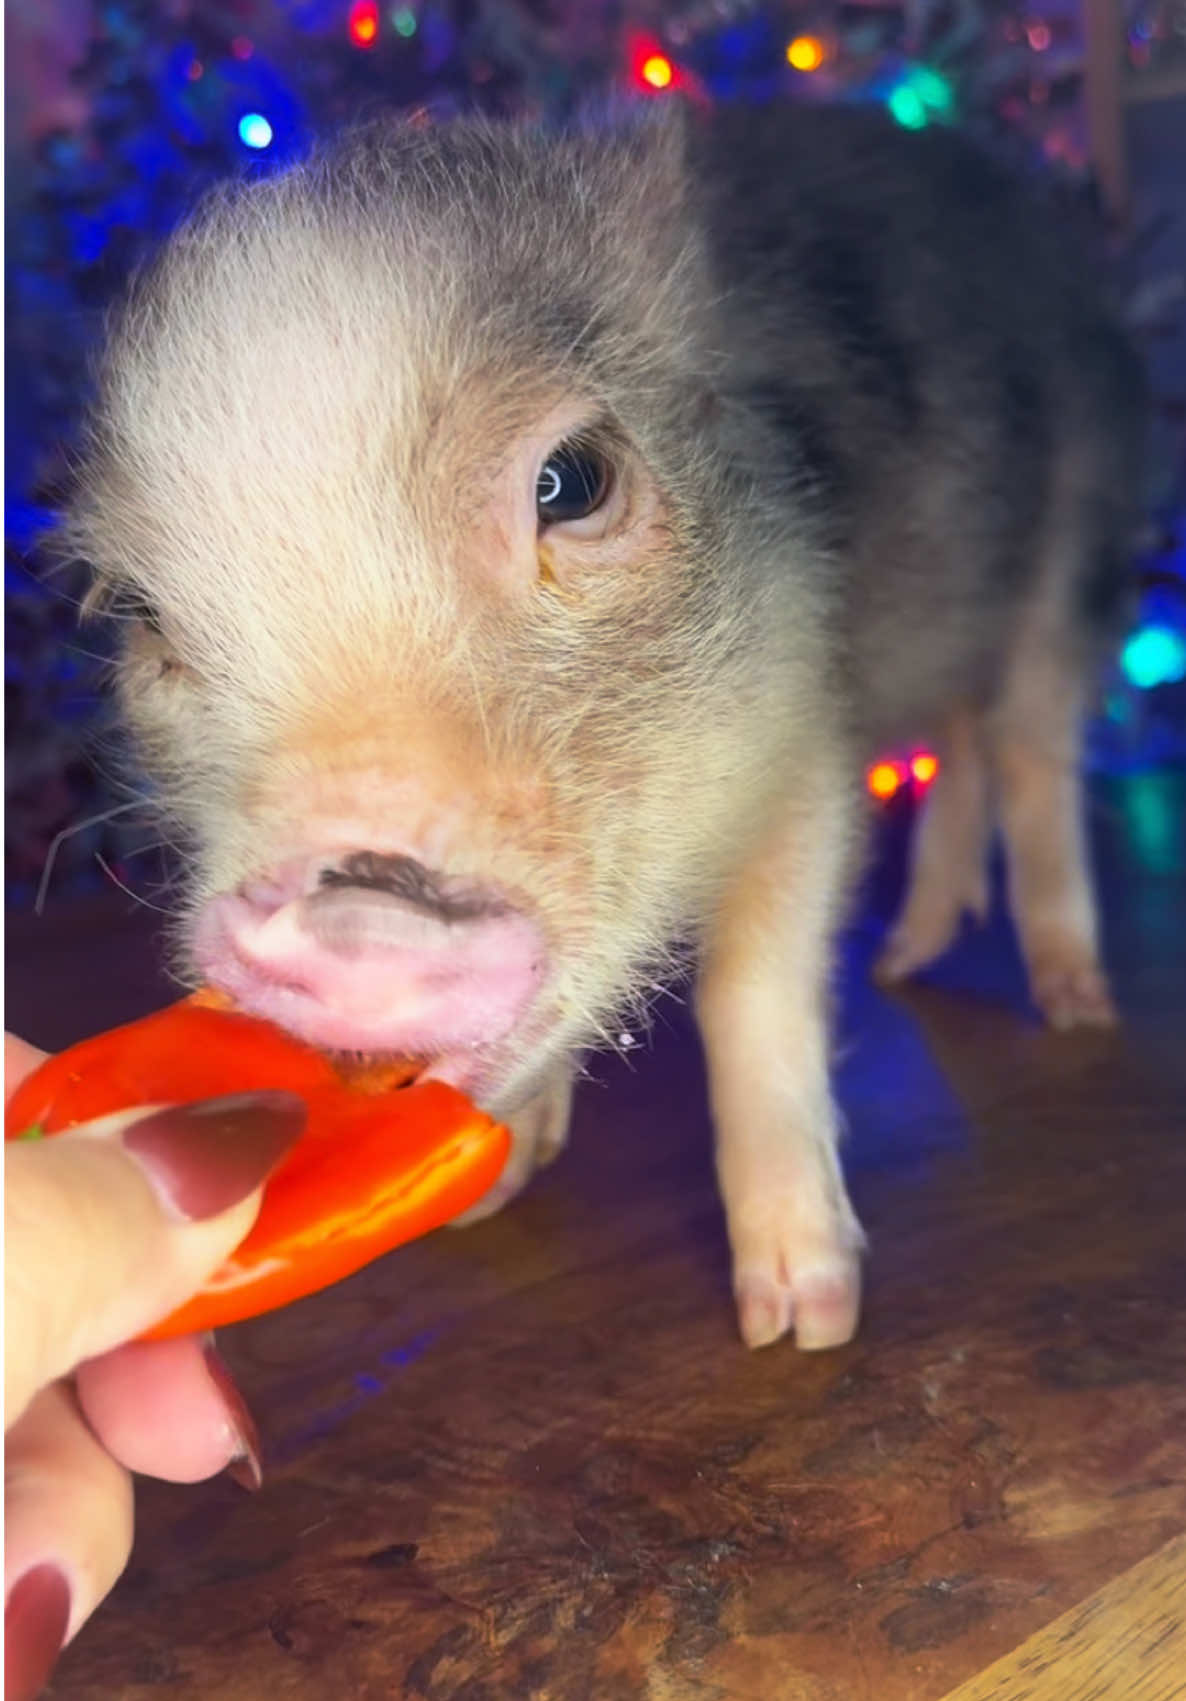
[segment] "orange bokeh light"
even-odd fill
[[[911,764],[911,772],[916,781],[924,785],[928,784],[936,777],[939,767],[938,759],[932,753],[922,752],[913,757]]]
[[[671,62],[663,54],[652,54],[646,58],[640,71],[644,81],[656,90],[668,87],[673,79],[673,68]]]
[[[802,72],[811,72],[816,70],[823,64],[825,57],[824,46],[820,39],[813,36],[797,36],[786,47],[786,58],[791,67]]]
[[[890,798],[898,791],[902,779],[894,764],[883,762],[874,765],[868,772],[867,779],[868,788],[872,795],[883,800]]]

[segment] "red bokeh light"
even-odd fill
[[[351,42],[356,46],[362,48],[371,48],[377,40],[379,28],[379,7],[375,0],[357,0],[350,8],[348,27]]]
[[[628,41],[628,60],[629,78],[634,87],[645,94],[666,93],[681,87],[684,81],[682,73],[665,50],[661,41],[654,36],[635,33]]]

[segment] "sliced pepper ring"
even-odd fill
[[[510,1134],[455,1089],[439,1081],[417,1079],[419,1065],[400,1058],[332,1057],[261,1020],[230,1008],[220,994],[203,992],[144,1019],[104,1033],[50,1058],[20,1084],[6,1108],[5,1139],[51,1136],[113,1112],[145,1105],[183,1103],[243,1092],[280,1089],[298,1094],[309,1109],[306,1132],[268,1178],[258,1218],[246,1238],[200,1292],[146,1334],[147,1340],[215,1329],[289,1304],[351,1275],[382,1254],[447,1222],[477,1202],[500,1176],[509,1148]]]

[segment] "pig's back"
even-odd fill
[[[889,736],[942,703],[990,694],[1013,613],[1039,570],[1052,493],[1067,459],[1097,456],[1131,483],[1140,434],[1141,385],[1134,359],[1103,306],[1064,221],[1028,189],[962,138],[945,131],[907,132],[870,109],[770,109],[719,113],[702,137],[699,165],[738,392],[780,424],[788,453],[803,465],[805,494],[820,510],[847,585],[848,632],[867,705],[870,738]],[[1096,613],[1106,618],[1121,588],[1123,568],[1085,559]]]

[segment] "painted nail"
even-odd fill
[[[43,1563],[26,1572],[17,1582],[8,1596],[5,1611],[5,1677],[4,1694],[8,1701],[34,1701],[46,1684],[63,1645],[70,1618],[70,1594],[65,1575],[52,1563]]]
[[[122,1136],[123,1146],[141,1166],[168,1211],[183,1221],[205,1220],[232,1208],[257,1189],[288,1150],[300,1139],[306,1120],[306,1106],[298,1096],[283,1092],[256,1092],[164,1108],[134,1123]]]
[[[261,1449],[258,1429],[226,1364],[211,1341],[203,1347],[206,1369],[225,1407],[229,1422],[237,1440],[237,1451],[226,1468],[226,1474],[240,1486],[251,1492],[258,1490],[262,1482]]]

